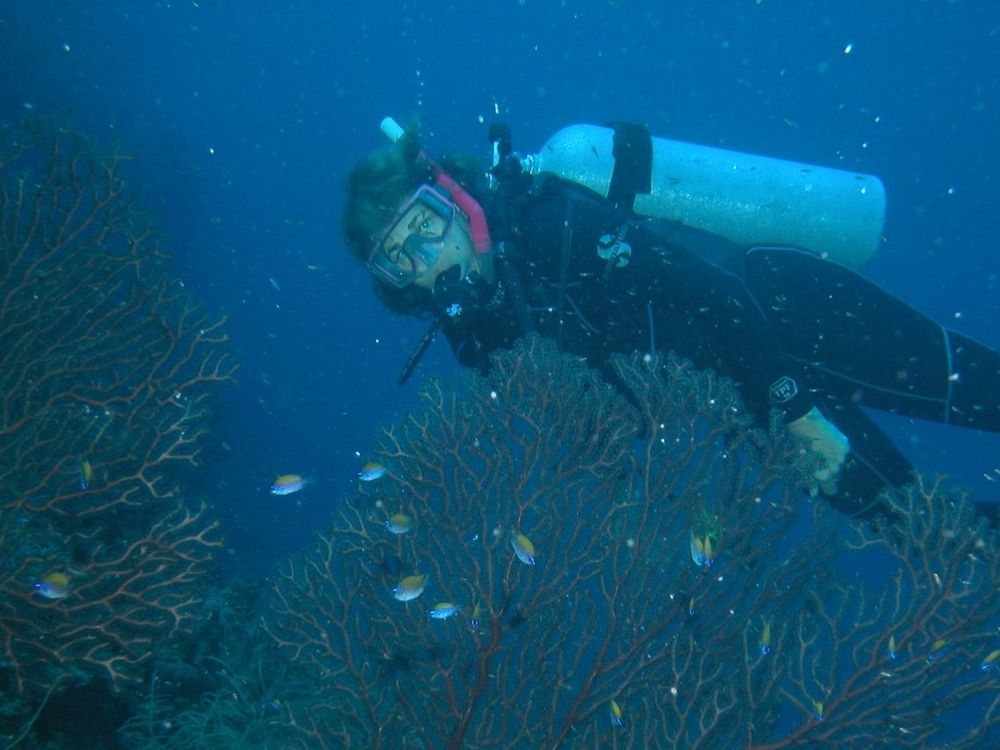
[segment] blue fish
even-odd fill
[[[450,602],[442,602],[437,604],[430,610],[429,614],[432,619],[443,620],[447,619],[455,615],[462,609],[461,605],[457,605]]]
[[[385,466],[377,462],[367,461],[358,473],[358,478],[362,481],[369,482],[374,481],[382,477],[386,472]]]
[[[276,477],[270,488],[270,493],[279,496],[292,494],[301,490],[307,486],[309,480],[297,474],[287,474]]]

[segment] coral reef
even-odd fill
[[[958,748],[996,736],[995,680],[989,659],[1000,607],[993,594],[999,580],[993,539],[975,520],[964,501],[949,501],[940,485],[920,485],[889,499],[902,519],[873,532],[851,524],[801,491],[814,459],[776,426],[769,437],[750,430],[732,385],[674,358],[620,358],[615,365],[632,404],[548,341],[533,339],[496,357],[489,379],[470,374],[457,386],[433,382],[424,390],[425,410],[385,429],[372,455],[389,468],[386,477],[364,486],[337,511],[333,527],[309,550],[282,567],[262,624],[284,660],[300,672],[284,696],[289,724],[302,747],[814,747],[927,746],[946,739]],[[943,719],[981,699],[988,702],[977,722],[947,736]],[[424,576],[423,593],[404,602],[392,594],[403,578]],[[383,522],[397,512],[413,519],[409,532],[392,534]],[[450,619],[429,616],[442,603],[461,607]],[[533,566],[517,553],[525,540],[533,549]],[[868,580],[856,578],[857,564],[872,566]]]
[[[203,503],[191,503],[184,490],[185,470],[199,464],[211,395],[218,385],[231,381],[234,369],[225,352],[224,319],[205,313],[171,274],[150,217],[127,188],[120,169],[128,156],[104,153],[61,121],[38,120],[0,130],[0,608],[0,677],[7,700],[36,702],[69,686],[99,681],[115,691],[141,683],[150,657],[193,626],[220,538]]]
[[[996,629],[1000,619],[996,541],[962,497],[927,479],[885,498],[894,515],[873,529],[850,522],[805,492],[816,459],[776,424],[768,436],[751,430],[732,385],[673,357],[620,357],[615,364],[629,400],[547,340],[532,338],[496,356],[489,377],[472,374],[425,387],[423,410],[383,429],[370,457],[388,470],[342,503],[314,546],[283,564],[249,620],[232,630],[214,664],[211,686],[195,706],[153,695],[126,728],[129,748],[546,747],[794,748],[799,747],[987,747],[999,739]]]

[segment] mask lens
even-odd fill
[[[428,185],[422,185],[403,205],[387,226],[373,248],[368,263],[369,269],[376,277],[397,288],[405,287],[425,273],[437,260],[454,217],[455,207],[447,197]]]

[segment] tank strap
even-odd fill
[[[616,207],[632,211],[636,194],[647,194],[651,193],[653,147],[650,133],[644,125],[620,122],[612,122],[608,125],[614,129],[612,153],[615,161],[607,198]]]

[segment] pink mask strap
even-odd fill
[[[422,152],[423,157],[434,167],[435,182],[451,195],[451,199],[460,210],[468,217],[475,254],[479,255],[489,253],[492,247],[486,218],[483,209],[476,200],[434,162]]]

